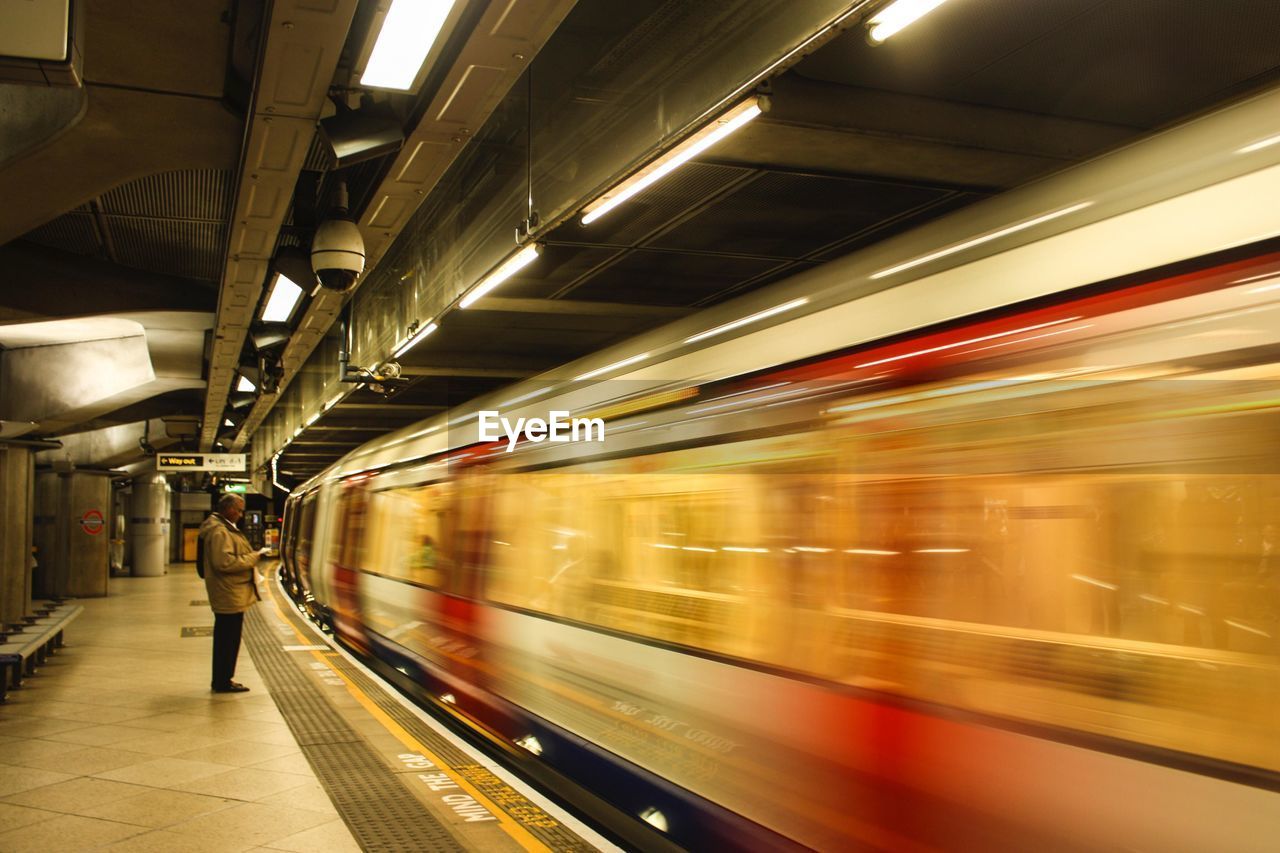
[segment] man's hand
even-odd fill
[[[258,556],[263,557],[269,556],[273,549],[269,547],[263,547],[258,550]]]

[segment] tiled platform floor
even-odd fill
[[[242,648],[236,678],[253,689],[248,694],[210,694],[210,637],[181,638],[182,626],[212,626],[212,615],[206,604],[203,585],[190,565],[174,565],[164,578],[113,578],[107,599],[80,599],[86,610],[66,631],[66,647],[0,707],[0,851],[7,853],[92,850],[226,852],[264,850],[317,852],[358,850],[258,677],[247,651]]]

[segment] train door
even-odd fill
[[[369,501],[368,478],[356,476],[342,481],[338,486],[336,516],[333,520],[335,546],[331,563],[333,591],[333,626],[336,635],[360,651],[367,653],[370,649],[363,627],[359,591],[360,567],[364,562],[365,519]]]
[[[279,555],[281,567],[281,574],[286,587],[291,593],[296,595],[298,590],[296,561],[295,556],[297,544],[297,526],[300,502],[298,498],[292,497],[286,500],[279,544]]]
[[[294,543],[291,550],[291,555],[297,594],[311,594],[314,585],[311,576],[311,571],[315,542],[317,492],[313,491],[303,496],[293,509],[296,516],[292,532]]]
[[[444,534],[450,545],[451,558],[445,585],[446,595],[442,597],[440,619],[444,634],[455,651],[450,657],[453,674],[466,679],[476,680],[481,669],[476,667],[484,645],[484,632],[481,623],[484,607],[480,604],[492,537],[490,511],[493,487],[491,476],[475,470],[462,472],[457,481],[453,505],[441,521]]]

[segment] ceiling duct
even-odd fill
[[[45,86],[82,86],[83,56],[75,36],[82,30],[81,24],[83,3],[72,4],[70,0],[0,0],[0,49],[0,83],[15,83]]]

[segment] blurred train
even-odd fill
[[[360,448],[289,497],[284,533],[284,583],[338,637],[407,676],[444,709],[537,766],[577,780],[669,842],[691,849],[1273,849],[1280,837],[1280,200],[1280,90],[1239,103],[748,296],[701,313]],[[605,420],[604,443],[480,442],[475,421],[480,409],[530,417],[558,409]]]

